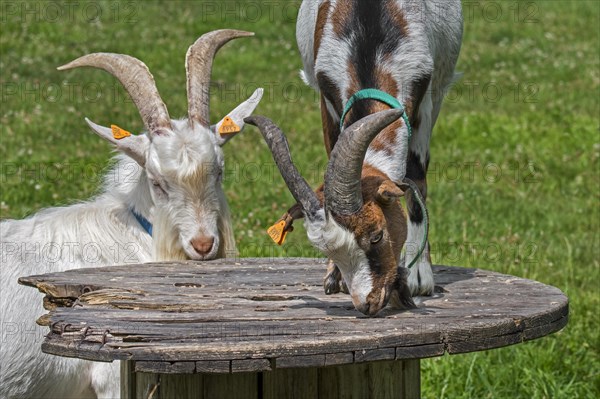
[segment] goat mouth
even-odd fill
[[[209,253],[205,254],[201,254],[197,252],[194,248],[185,248],[184,251],[185,254],[188,259],[196,261],[205,261],[217,259],[218,249],[215,242],[215,246]]]
[[[376,316],[383,308],[385,308],[390,298],[391,294],[394,290],[385,286],[380,290],[379,295],[374,295],[364,303],[359,305],[355,305],[355,308],[365,315],[372,317]]]

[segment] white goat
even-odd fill
[[[223,122],[211,127],[209,123],[209,85],[213,59],[217,50],[231,39],[252,35],[252,33],[232,30],[221,30],[205,34],[189,48],[186,59],[188,102],[188,119],[171,120],[156,88],[152,75],[141,61],[126,55],[99,53],[84,56],[60,68],[65,69],[86,66],[104,69],[119,79],[130,95],[140,112],[148,133],[136,136],[105,128],[87,120],[93,131],[113,144],[123,154],[116,156],[117,164],[106,177],[102,194],[90,201],[70,206],[44,210],[25,220],[1,222],[1,297],[0,398],[31,397],[78,398],[86,397],[113,398],[120,396],[118,363],[95,363],[43,354],[39,347],[47,329],[35,326],[35,320],[43,313],[41,297],[34,290],[17,285],[17,277],[85,267],[189,258],[199,260],[212,259],[236,252],[228,207],[221,185],[221,178],[224,165],[222,145],[244,127],[243,119],[251,114],[262,98],[262,89],[256,90],[250,98],[235,109],[229,116],[237,126],[231,134],[221,135],[217,132]]]

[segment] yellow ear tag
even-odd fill
[[[226,116],[218,130],[218,131],[220,135],[237,133],[241,131],[241,130],[237,124],[228,116]]]
[[[115,125],[111,125],[111,129],[113,134],[113,137],[118,140],[120,140],[126,137],[131,136],[131,133]]]
[[[278,246],[283,244],[288,233],[288,231],[283,231],[286,224],[285,220],[280,220],[268,229],[267,232],[270,237]]]

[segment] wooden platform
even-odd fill
[[[322,284],[326,261],[317,259],[240,259],[214,261],[134,265],[87,269],[20,278],[19,283],[37,288],[46,295],[44,302],[50,313],[39,320],[51,329],[42,347],[43,352],[98,361],[126,360],[122,375],[131,377],[137,372],[160,374],[219,374],[272,372],[260,375],[268,379],[288,369],[326,370],[315,375],[316,381],[327,380],[327,371],[339,374],[341,365],[362,364],[367,370],[356,376],[357,381],[369,373],[368,364],[404,368],[402,376],[418,381],[418,361],[411,363],[413,359],[483,350],[514,344],[540,337],[559,330],[566,325],[568,317],[568,300],[560,290],[537,282],[478,269],[435,266],[436,294],[420,303],[418,309],[410,311],[383,310],[378,317],[370,318],[355,310],[348,295],[324,295]],[[271,386],[261,379],[261,393]],[[341,390],[338,374],[336,386]],[[132,391],[129,396],[141,396]]]

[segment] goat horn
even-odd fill
[[[67,64],[56,68],[60,71],[80,67],[93,67],[105,70],[118,79],[127,91],[134,102],[150,135],[160,132],[161,128],[171,129],[171,121],[166,107],[159,94],[153,77],[145,64],[136,58],[127,55],[111,53],[93,53],[81,57]]]
[[[187,90],[188,104],[188,115],[191,124],[195,121],[206,127],[210,126],[209,114],[210,96],[210,84],[212,67],[213,61],[217,51],[225,44],[234,38],[253,36],[255,33],[236,30],[224,29],[210,32],[203,35],[188,49],[186,57]]]
[[[258,127],[271,151],[274,160],[288,188],[296,201],[301,204],[306,217],[309,219],[314,219],[321,206],[317,196],[295,166],[292,161],[287,140],[282,130],[269,119],[261,116],[252,116],[244,119],[245,122]]]
[[[363,118],[344,130],[340,136],[331,154],[325,176],[324,193],[326,206],[331,211],[340,215],[350,215],[359,211],[363,204],[361,188],[361,182],[362,166],[367,149],[373,139],[387,126],[402,116],[403,110],[393,109],[376,113]]]

